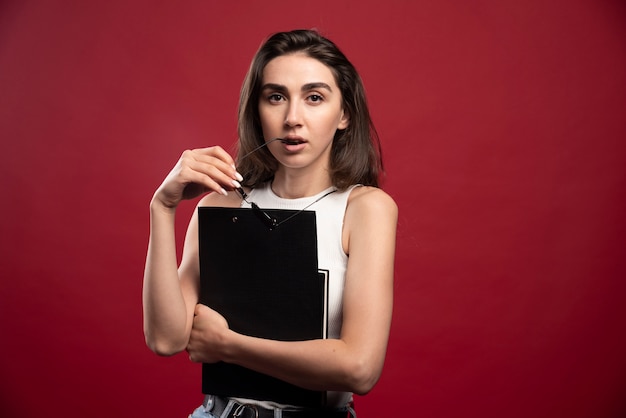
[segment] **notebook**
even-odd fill
[[[290,218],[272,230],[262,223],[252,209],[234,208],[200,207],[198,211],[199,227],[200,301],[223,315],[233,331],[250,336],[286,341],[327,338],[328,272],[318,270],[316,220],[315,211],[264,210],[279,221]],[[207,394],[265,400],[286,404],[305,406],[324,406],[325,392],[307,390],[258,372],[235,365],[222,362],[202,365],[202,390]]]

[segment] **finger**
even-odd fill
[[[209,190],[225,194],[226,190],[232,190],[241,186],[239,182],[222,170],[233,171],[232,167],[216,166],[215,162],[207,159],[198,159],[191,157],[187,157],[181,162],[181,166],[179,170],[180,180],[183,184],[195,183],[200,185]]]
[[[203,304],[199,303],[198,302],[195,306],[194,311],[194,315],[198,315],[204,306]]]
[[[235,166],[235,162],[231,155],[222,148],[218,146],[211,147],[195,150],[197,151],[198,158],[202,159],[204,157],[213,158],[218,161],[213,160],[212,162],[217,166],[224,172],[230,175],[234,179],[241,181],[240,175],[236,171]]]
[[[188,357],[191,362],[196,362],[196,358],[195,354],[192,350],[188,348],[187,350],[188,354]]]
[[[224,194],[226,194],[226,191],[223,186],[209,175],[196,167],[186,165],[181,168],[179,174],[179,181],[184,185],[183,196],[185,198],[193,198],[203,193],[212,191]]]
[[[239,181],[243,180],[240,174],[230,165],[226,162],[214,156],[200,153],[192,151],[181,158],[181,172],[187,168],[200,173],[208,177],[223,188],[230,190],[240,187]],[[182,173],[188,175],[192,181],[198,179],[190,171]],[[209,182],[205,185],[216,191],[214,183]]]

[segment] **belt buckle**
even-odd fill
[[[247,408],[248,408],[253,411],[254,411],[255,417],[255,418],[259,418],[259,412],[257,406],[253,404],[239,404],[235,410],[233,416],[235,418],[241,417]]]

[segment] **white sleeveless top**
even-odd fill
[[[316,212],[318,255],[318,269],[329,271],[328,338],[339,339],[343,320],[343,294],[348,256],[343,250],[342,239],[343,224],[348,198],[354,186],[342,192],[336,191],[329,194],[335,187],[327,189],[313,196],[294,199],[286,199],[278,196],[271,190],[271,183],[267,182],[262,186],[251,191],[247,200],[256,203],[260,208],[265,209],[311,210]],[[327,392],[328,406],[335,406],[340,407],[351,401],[353,393],[345,392]],[[246,208],[251,206],[244,201],[241,206]]]

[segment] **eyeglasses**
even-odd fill
[[[280,223],[277,219],[271,216],[263,210],[254,202],[249,201],[247,193],[240,186],[239,188],[235,188],[245,202],[250,205],[254,213],[261,221],[264,224],[271,230],[277,227]],[[238,160],[242,161],[243,160],[257,151],[271,143],[280,140],[284,140],[281,138],[274,138],[270,140],[263,143],[247,153]]]
[[[300,210],[292,214],[286,218],[280,221],[259,207],[255,202],[248,200],[249,195],[240,187],[235,189],[240,195],[242,197],[243,201],[250,205],[253,212],[262,223],[267,226],[270,231],[293,218],[323,198],[336,191],[336,189],[331,190]],[[281,138],[274,138],[263,143],[247,153],[239,159],[241,161],[260,149],[265,147],[269,144],[276,141],[280,141],[286,144],[295,145],[299,142]]]

